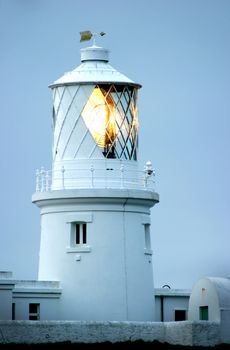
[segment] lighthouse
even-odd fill
[[[81,64],[75,69],[65,74],[50,85],[53,96],[53,127],[52,170],[37,169],[36,191],[31,199],[41,210],[41,231],[38,276],[39,281],[60,281],[62,292],[59,304],[60,320],[111,321],[154,321],[154,294],[152,256],[150,233],[151,218],[150,210],[160,199],[154,188],[152,163],[148,161],[142,170],[138,164],[138,111],[137,98],[140,85],[115,69],[109,63],[109,53],[107,49],[98,46],[94,44],[80,50]]]

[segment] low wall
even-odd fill
[[[0,321],[0,343],[25,343],[29,344],[62,342],[69,341],[73,343],[96,343],[108,341],[112,343],[130,341],[142,340],[146,342],[151,342],[155,340],[171,344],[192,345],[213,346],[220,343],[220,327],[219,323],[209,322],[192,322],[188,321],[178,322],[168,322],[164,323],[158,322],[119,322],[113,321],[109,322],[65,321]]]

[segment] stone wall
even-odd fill
[[[168,322],[164,323],[158,322],[118,322],[114,321],[110,322],[66,321],[0,321],[0,343],[25,343],[29,344],[42,343],[49,343],[70,341],[73,343],[95,343],[108,341],[114,343],[118,342],[142,340],[148,342],[156,340],[163,343],[186,345],[192,345],[213,346],[221,343],[220,334],[220,324],[212,322],[192,322],[188,321],[178,322]]]

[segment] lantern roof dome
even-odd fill
[[[109,52],[107,49],[94,45],[89,47],[81,49],[81,64],[76,68],[72,71],[66,73],[61,77],[52,83],[49,87],[53,88],[59,86],[66,85],[85,84],[89,83],[93,84],[98,83],[107,83],[124,84],[133,85],[140,89],[141,85],[136,83],[123,74],[118,71],[114,68],[108,63],[109,59]]]

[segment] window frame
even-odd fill
[[[67,254],[68,253],[80,252],[82,253],[87,252],[91,252],[91,246],[88,244],[90,231],[90,222],[91,224],[93,220],[93,216],[90,212],[88,213],[77,213],[69,215],[68,216],[66,221],[68,225],[69,235],[69,243],[66,249]],[[79,225],[79,231],[77,235],[77,225]],[[77,237],[78,234],[80,234],[79,235],[78,239]]]
[[[141,218],[141,224],[143,225],[144,231],[144,254],[147,255],[152,255],[153,253],[152,249],[151,248],[151,220],[149,215],[142,215]]]
[[[209,319],[209,309],[208,305],[202,305],[204,306],[200,306],[199,309],[199,320],[202,321],[208,321]]]

